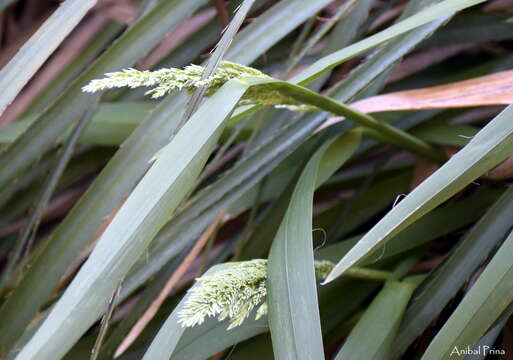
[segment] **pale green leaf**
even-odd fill
[[[110,296],[130,268],[141,255],[149,243],[190,189],[216,142],[226,118],[248,87],[238,81],[234,80],[224,86],[197,111],[193,117],[158,155],[156,161],[125,202],[99,240],[92,254],[36,333],[15,359],[60,359],[73,344],[96,320],[104,310]]]
[[[466,147],[461,150],[431,176],[416,188],[367,233],[362,239],[345,257],[341,259],[325,282],[329,282],[343,273],[349,268],[367,258],[372,251],[383,245],[395,235],[476,179],[497,165],[513,153],[513,107],[510,106],[494,119],[475,136]]]
[[[92,7],[96,4],[97,0],[67,0],[52,14],[29,40],[21,48],[5,67],[0,72],[0,88],[4,89],[0,95],[0,114],[4,111],[34,74]]]

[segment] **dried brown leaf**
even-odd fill
[[[508,105],[513,103],[513,70],[509,70],[489,75],[444,85],[421,89],[402,91],[371,97],[357,102],[352,105],[354,108],[367,113],[371,113],[387,111],[416,110],[447,108],[453,108],[472,107],[496,105]]]
[[[490,75],[479,77],[472,79],[443,85],[419,89],[396,92],[372,97],[361,100],[351,104],[352,107],[364,113],[372,113],[392,111],[403,111],[437,109],[454,108],[477,107],[499,105],[508,105],[513,103],[513,70],[508,70]],[[327,120],[319,129],[325,128],[343,120],[344,118],[338,117],[334,117]]]

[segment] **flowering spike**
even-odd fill
[[[82,91],[91,93],[109,89],[126,87],[130,88],[145,87],[151,88],[145,94],[155,99],[162,97],[174,90],[184,90],[191,92],[200,87],[207,87],[206,96],[210,96],[229,80],[242,78],[247,76],[268,78],[267,75],[256,69],[224,60],[219,66],[213,75],[205,79],[202,79],[204,68],[197,65],[188,65],[184,69],[172,68],[165,68],[155,71],[140,71],[132,68],[117,72],[107,73],[105,78],[92,80],[89,84],[83,87]],[[302,104],[288,96],[281,93],[270,86],[264,84],[249,89],[238,105],[250,105],[254,104],[271,105],[295,111],[302,111],[311,110],[312,106]]]
[[[131,88],[144,87],[151,87],[147,94],[155,98],[161,97],[176,89],[192,91],[201,86],[207,86],[210,93],[216,90],[228,81],[234,78],[240,78],[244,76],[267,76],[255,69],[226,61],[222,62],[214,74],[206,79],[201,79],[204,70],[203,67],[196,65],[189,65],[183,69],[171,68],[165,68],[155,71],[140,71],[132,68],[117,72],[107,73],[105,78],[93,80],[81,90],[87,92],[94,92],[109,89],[127,87]]]
[[[180,324],[185,327],[192,327],[203,323],[207,317],[215,317],[220,321],[230,319],[228,330],[241,325],[244,320],[250,316],[254,309],[258,306],[256,313],[256,320],[267,314],[268,307],[266,302],[267,292],[267,260],[261,259],[225,264],[224,268],[211,275],[204,276],[197,279],[197,284],[189,291],[187,300],[178,315]],[[335,265],[328,261],[315,261],[315,271],[318,278],[323,280]]]

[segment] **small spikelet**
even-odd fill
[[[224,264],[224,268],[211,275],[205,276],[197,279],[197,283],[189,292],[184,306],[178,315],[180,324],[185,327],[192,327],[203,323],[207,317],[213,317],[221,321],[230,319],[228,330],[238,326],[257,308],[256,315],[256,320],[267,314],[267,288],[266,284],[267,278],[267,260],[261,259],[248,261]],[[333,268],[334,264],[328,261],[315,261],[315,268],[316,276],[320,279],[324,279]]]

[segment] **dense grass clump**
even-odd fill
[[[375,359],[466,359],[478,353],[482,358],[507,359],[513,344],[510,319],[513,309],[513,191],[510,186],[513,145],[513,94],[511,2],[499,0],[266,0],[107,0],[67,0],[59,4],[49,0],[10,0],[0,2],[0,247],[0,358],[21,360],[304,359],[364,360]]]

